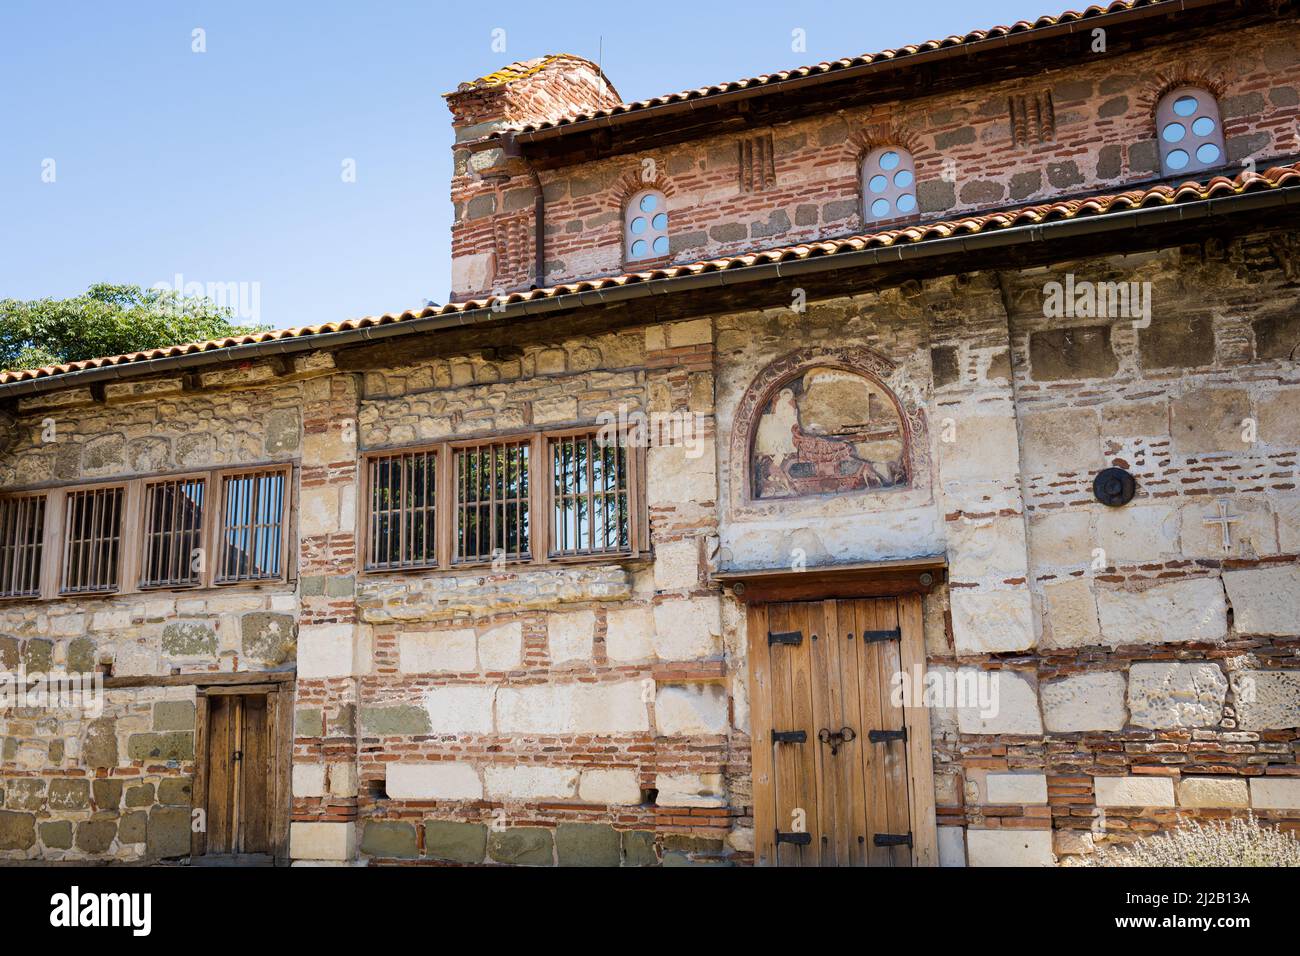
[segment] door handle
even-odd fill
[[[834,732],[824,728],[819,731],[818,738],[821,742],[830,745],[832,756],[836,755],[840,746],[855,739],[857,735],[852,728],[845,726],[840,731]]]

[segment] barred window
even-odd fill
[[[118,589],[124,490],[121,486],[73,491],[67,494],[65,516],[65,548],[61,591],[66,594],[77,593],[112,592]]]
[[[594,435],[551,438],[549,442],[553,479],[553,521],[550,547],[552,556],[561,556],[627,552],[631,549],[628,449],[617,441],[603,443]]]
[[[40,594],[43,557],[43,538],[47,499],[43,494],[0,498],[0,597],[36,596]]]
[[[205,507],[206,481],[201,478],[183,478],[146,484],[144,498],[144,543],[140,586],[144,588],[193,586],[201,582],[206,561],[202,550]]]
[[[218,539],[221,551],[217,568],[216,583],[279,579],[284,572],[286,473],[280,470],[225,475],[222,479],[220,522]]]
[[[487,444],[455,449],[456,528],[455,539],[455,560],[460,563],[486,561],[499,557],[510,559],[526,559],[531,555],[529,484],[530,444],[527,440]]]
[[[433,451],[417,451],[370,458],[367,471],[370,507],[366,566],[370,569],[388,569],[425,567],[437,564],[436,501],[437,453]]]

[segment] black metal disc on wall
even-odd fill
[[[1136,482],[1132,474],[1122,468],[1112,467],[1104,469],[1097,474],[1093,483],[1093,492],[1097,501],[1110,507],[1118,507],[1128,503],[1135,496]]]

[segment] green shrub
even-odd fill
[[[1300,842],[1292,835],[1274,827],[1262,826],[1252,813],[1245,819],[1235,818],[1228,822],[1218,821],[1203,824],[1193,819],[1181,818],[1176,828],[1148,836],[1126,845],[1099,848],[1093,855],[1069,858],[1066,865],[1093,867],[1300,867]]]

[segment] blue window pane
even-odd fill
[[[1197,111],[1198,103],[1196,97],[1188,95],[1178,98],[1173,105],[1173,109],[1176,114],[1184,117],[1193,115]]]
[[[1203,116],[1196,119],[1192,125],[1192,129],[1195,134],[1199,136],[1206,136],[1212,133],[1215,129],[1216,125],[1213,119],[1207,116]]]
[[[879,162],[880,168],[886,171],[892,170],[898,166],[900,161],[899,153],[892,151],[888,151],[881,155]]]
[[[882,193],[888,186],[888,179],[884,175],[878,174],[870,178],[868,185],[870,191],[874,193]]]
[[[890,211],[890,204],[887,199],[881,198],[874,201],[871,206],[871,214],[877,218],[882,218]]]
[[[663,255],[668,253],[669,249],[669,242],[667,236],[659,236],[654,240],[653,247],[656,254]]]
[[[1187,152],[1180,149],[1171,152],[1166,159],[1167,166],[1173,170],[1180,170],[1184,168],[1188,165],[1190,158]]]
[[[659,231],[663,231],[667,229],[668,220],[666,213],[658,213],[651,222],[655,230]]]
[[[633,234],[638,235],[644,233],[647,227],[647,223],[645,217],[637,217],[631,222],[630,229]]]
[[[915,209],[917,204],[915,196],[910,193],[900,196],[897,202],[897,207],[900,212],[905,213],[909,213]]]
[[[1162,136],[1165,141],[1171,143],[1175,143],[1181,141],[1186,134],[1186,129],[1181,123],[1169,123],[1164,128],[1162,132]]]
[[[638,257],[642,257],[646,255],[648,248],[647,242],[643,239],[638,239],[632,244],[631,251],[633,256]]]
[[[648,194],[641,199],[639,206],[641,210],[648,213],[653,212],[658,204],[658,198],[653,194]]]
[[[899,171],[894,177],[894,185],[899,188],[908,188],[912,183],[914,178],[913,173],[909,170],[904,169]]]
[[[1198,148],[1196,153],[1198,161],[1204,164],[1210,164],[1216,162],[1219,158],[1221,154],[1218,146],[1212,143],[1205,143]]]

